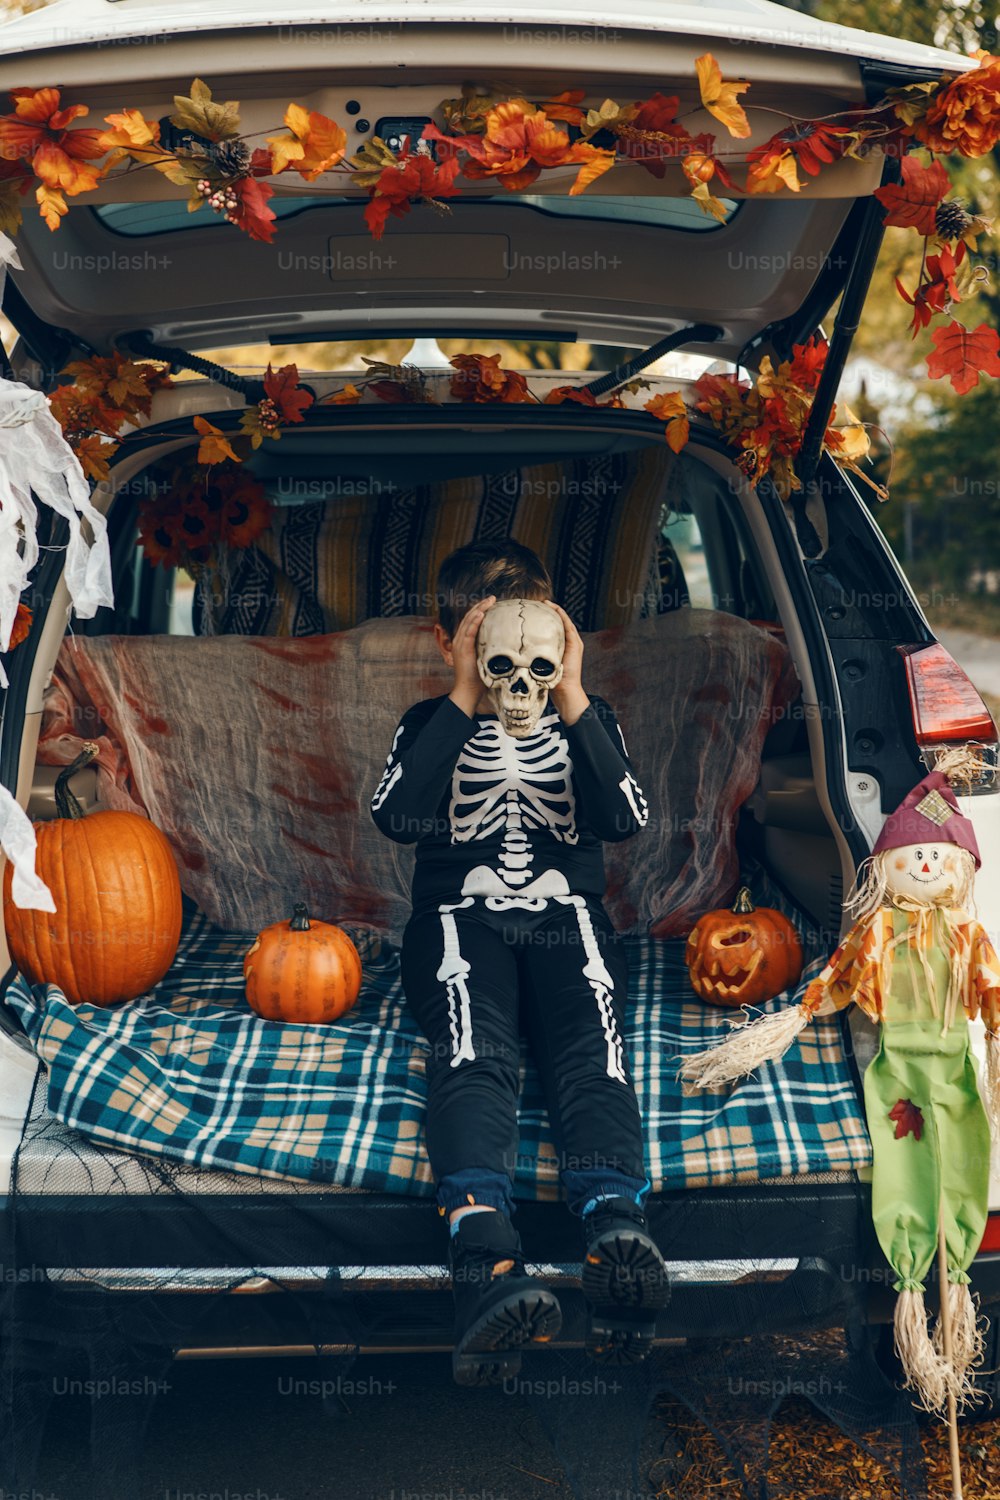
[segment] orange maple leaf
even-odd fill
[[[1000,334],[984,322],[972,332],[953,319],[945,326],[932,330],[931,338],[935,345],[935,352],[927,357],[928,374],[935,379],[947,375],[955,391],[961,395],[978,385],[980,374],[1000,377]]]
[[[599,404],[592,393],[584,387],[577,387],[566,385],[556,387],[551,388],[544,398],[544,404],[561,404],[567,402],[571,402],[590,407],[595,407]]]
[[[702,104],[713,116],[726,126],[732,136],[743,139],[751,135],[751,129],[744,110],[737,100],[738,95],[747,91],[751,85],[747,81],[723,82],[719,64],[711,53],[706,53],[696,59],[695,64]]]
[[[30,608],[22,602],[19,602],[13,624],[7,649],[12,650],[26,638],[30,632],[33,620],[33,614]]]
[[[935,211],[950,189],[951,183],[947,173],[939,160],[926,167],[909,154],[901,160],[902,182],[889,184],[874,190],[874,195],[886,210],[884,225],[898,227],[912,227],[925,237],[935,233]]]
[[[587,114],[580,106],[585,96],[585,90],[570,90],[545,101],[542,106],[548,118],[579,126]]]
[[[689,433],[689,420],[683,396],[679,392],[661,393],[646,403],[644,409],[652,415],[665,423],[665,435],[667,443],[676,454],[687,444]]]
[[[64,195],[74,196],[96,187],[103,169],[89,164],[106,154],[101,140],[102,132],[91,128],[72,130],[68,128],[74,120],[89,113],[87,106],[77,105],[60,108],[60,90],[52,88],[39,89],[18,88],[9,91],[15,107],[15,114],[0,118],[0,157],[7,161],[29,163],[40,184],[36,192],[40,211],[50,229],[56,229],[67,210]]]
[[[193,418],[195,430],[202,436],[198,449],[197,463],[211,466],[229,460],[239,463],[239,459],[223,432],[200,415]]]
[[[526,379],[520,372],[503,369],[500,364],[501,354],[490,355],[478,354],[458,354],[449,361],[456,373],[451,377],[450,392],[455,399],[480,403],[492,402],[513,403],[526,402],[532,400]]]
[[[349,383],[324,398],[322,404],[344,405],[351,404],[357,404],[361,399],[361,393],[353,383]]]
[[[275,405],[283,421],[293,423],[303,422],[303,412],[315,401],[312,393],[300,387],[297,367],[293,362],[274,371],[269,363],[263,382],[266,395]]]
[[[68,206],[63,195],[59,190],[50,188],[41,183],[36,189],[35,195],[41,215],[51,231],[58,229],[62,218],[68,211]]]
[[[340,161],[346,149],[347,139],[346,131],[327,116],[293,103],[287,107],[284,118],[290,134],[267,138],[267,145],[271,148],[272,168],[274,174],[279,174],[290,166],[307,182],[312,182]]]
[[[98,140],[102,147],[111,153],[105,165],[110,166],[127,157],[143,162],[154,163],[159,160],[174,160],[172,153],[167,152],[159,145],[160,127],[158,122],[146,120],[139,109],[127,109],[119,113],[106,116],[104,121],[113,128],[99,133]]]
[[[615,150],[595,147],[586,143],[577,143],[571,149],[568,159],[577,162],[583,162],[582,167],[569,191],[569,196],[579,195],[592,182],[608,170],[615,164],[616,156]]]

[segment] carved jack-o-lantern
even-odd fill
[[[754,907],[748,889],[742,888],[732,909],[713,910],[701,917],[687,939],[686,956],[692,986],[700,999],[716,1005],[736,1007],[773,998],[800,978],[802,967],[802,946],[793,925],[778,910]]]

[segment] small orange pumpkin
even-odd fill
[[[247,1001],[252,1009],[264,1019],[305,1024],[335,1022],[355,1005],[362,982],[362,966],[358,951],[347,933],[335,925],[310,919],[305,903],[296,903],[292,917],[263,929],[244,959]]]
[[[132,812],[107,810],[86,815],[67,784],[73,775],[97,756],[97,746],[89,741],[79,756],[59,774],[55,784],[57,818],[35,824],[37,873],[53,892],[57,912],[22,909],[12,902],[12,865],[5,868],[3,890],[5,927],[12,960],[32,984],[56,984],[71,1002],[108,1006],[138,997],[153,987],[169,969],[178,948],[182,917],[181,890],[175,858],[165,835],[148,819]]]
[[[799,980],[803,966],[800,938],[788,918],[774,909],[754,907],[749,890],[742,887],[732,908],[715,910],[702,916],[688,937],[685,956],[693,989],[702,1001],[729,1008],[771,999]]]

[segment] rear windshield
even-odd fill
[[[691,197],[665,198],[618,196],[517,195],[517,204],[551,216],[632,223],[697,234],[710,233],[724,226],[703,212]],[[189,212],[185,200],[161,202],[119,203],[96,206],[91,209],[106,229],[122,236],[137,237],[225,226],[224,218]],[[268,205],[280,220],[317,208],[358,213],[358,202],[351,200],[301,196],[287,199],[273,198]],[[510,208],[510,193],[485,196],[450,205],[455,212],[467,206],[500,205]],[[728,223],[741,205],[732,200],[721,199]]]

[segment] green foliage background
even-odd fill
[[[985,378],[967,395],[956,398],[947,382],[927,381],[924,361],[932,346],[927,332],[910,338],[909,309],[895,291],[895,276],[912,290],[919,269],[920,241],[912,231],[888,229],[854,349],[905,380],[914,397],[910,416],[892,421],[891,499],[883,506],[874,505],[879,523],[903,559],[909,576],[927,593],[929,611],[940,624],[955,622],[1000,633],[1000,589],[1000,381]],[[998,7],[983,0],[808,0],[790,7],[826,20],[894,35],[971,55],[978,48],[998,52]],[[1000,148],[977,162],[954,157],[945,161],[957,197],[994,222],[992,236],[982,238],[977,262],[986,268],[990,280],[954,312],[967,327],[1000,323]],[[878,422],[886,399],[876,376],[860,405],[863,419]],[[883,480],[891,468],[884,448],[874,466]]]

